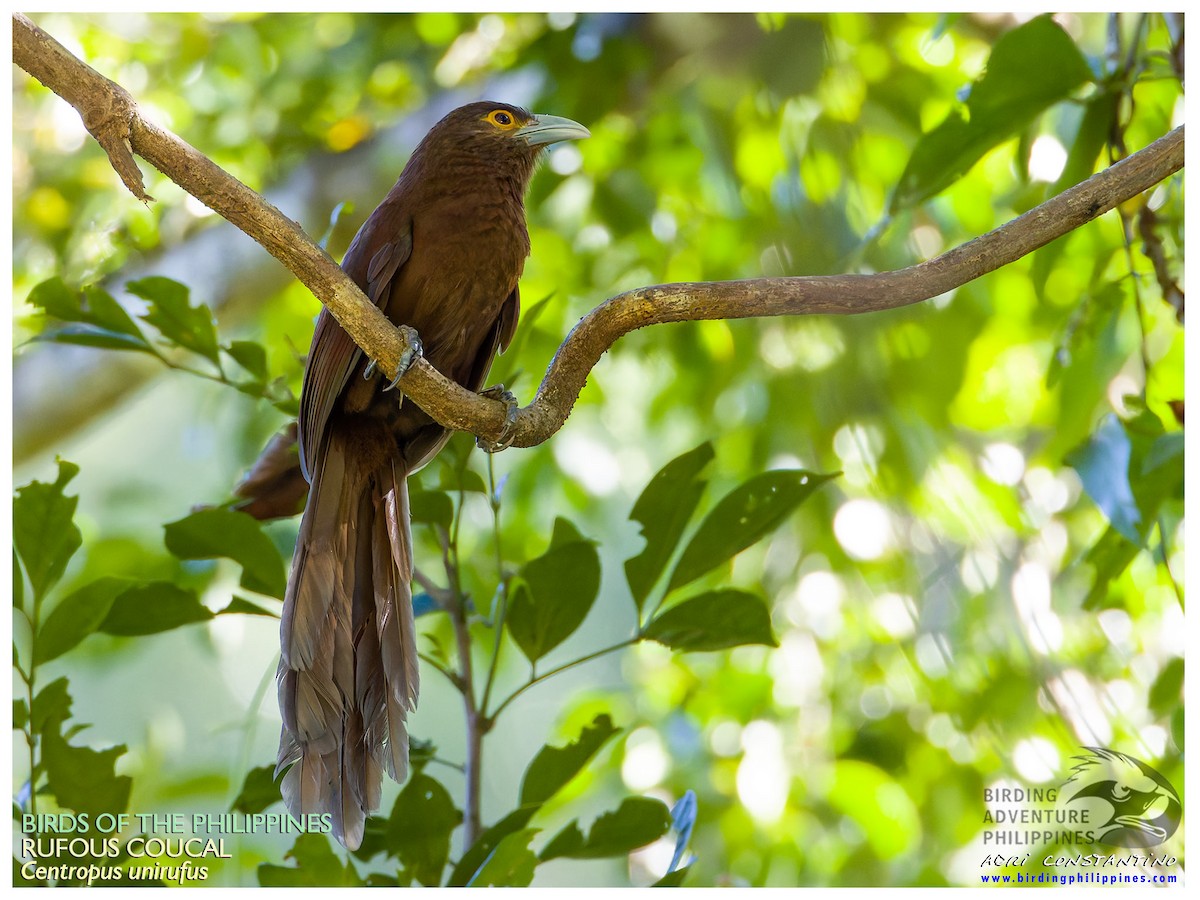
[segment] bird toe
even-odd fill
[[[390,391],[396,388],[400,380],[418,358],[424,355],[423,345],[416,330],[407,325],[403,325],[398,328],[405,338],[407,345],[400,357],[398,364],[396,377],[384,388],[384,392]],[[370,366],[374,366],[373,360]]]
[[[500,383],[480,392],[480,396],[501,401],[506,404],[505,422],[500,435],[495,442],[477,435],[476,442],[477,446],[482,450],[489,453],[496,453],[508,448],[513,442],[516,435],[516,422],[520,407],[515,396]]]

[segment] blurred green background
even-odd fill
[[[780,467],[842,472],[768,540],[744,552],[714,580],[767,596],[780,646],[681,655],[648,643],[572,670],[521,695],[488,738],[484,821],[511,809],[522,770],[542,743],[572,738],[601,711],[624,731],[544,814],[544,837],[575,816],[587,821],[628,794],[699,799],[688,885],[929,885],[978,883],[986,787],[1060,785],[1081,745],[1112,747],[1152,764],[1182,793],[1183,513],[1183,324],[1137,230],[1152,209],[1151,235],[1173,278],[1182,278],[1182,177],[994,274],[916,307],[873,315],[693,323],[645,329],[622,339],[598,365],[564,429],[542,447],[501,453],[503,554],[517,563],[544,550],[557,515],[601,545],[602,593],[584,627],[548,659],[552,666],[629,636],[634,614],[620,567],[642,544],[628,511],[648,479],[674,456],[711,439],[716,451],[704,508],[754,473]],[[898,269],[979,235],[1183,123],[1179,18],[1069,14],[1055,18],[1085,66],[1070,84],[992,130],[978,107],[969,120],[984,131],[976,159],[940,158],[920,140],[958,111],[987,66],[993,91],[1028,99],[1061,60],[1010,70],[992,52],[1028,20],[1008,15],[329,14],[37,14],[35,21],[97,70],[130,90],[146,111],[320,236],[339,202],[350,204],[328,239],[336,259],[431,123],[457,104],[488,96],[586,123],[593,138],[551,151],[527,198],[533,249],[521,287],[525,309],[551,298],[492,372],[526,403],[560,340],[580,317],[608,296],[649,283]],[[179,562],[162,547],[162,524],[221,500],[286,417],[270,405],[135,355],[33,341],[53,324],[23,301],[43,279],[103,285],[125,303],[124,282],[153,274],[179,279],[215,310],[222,337],[262,342],[271,372],[297,389],[318,303],[260,248],[143,164],[151,206],[130,197],[67,105],[17,69],[13,71],[14,484],[54,479],[54,456],[74,461],[83,547],[66,574],[66,590],[105,574],[167,579],[197,587],[213,610],[229,604],[239,570],[229,562]],[[147,638],[91,637],[45,672],[68,675],[84,743],[128,746],[116,769],[133,777],[131,811],[224,811],[250,769],[273,760],[278,730],[273,687],[278,622],[265,617],[230,616]],[[541,865],[534,884],[647,884],[666,872],[674,842],[666,837],[627,858]],[[454,761],[463,756],[461,699],[428,671],[411,731]],[[486,501],[462,508],[467,584],[486,597],[496,576]],[[212,884],[254,884],[259,862],[279,863],[291,840],[238,839],[235,860],[215,866]],[[14,732],[14,795],[29,775],[24,739]],[[517,685],[525,674],[515,651],[502,656],[501,683]],[[418,566],[436,569],[437,545],[418,529]],[[295,521],[268,528],[285,559],[290,557]],[[460,799],[462,777],[442,767],[435,772]],[[1160,849],[1182,858],[1182,830]]]

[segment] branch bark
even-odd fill
[[[1179,127],[1154,143],[987,234],[925,262],[900,270],[876,274],[765,278],[737,281],[654,285],[633,290],[607,300],[580,321],[560,346],[532,402],[519,411],[511,434],[513,446],[528,447],[543,443],[564,424],[594,365],[620,337],[642,327],[669,322],[810,314],[863,314],[917,303],[957,288],[1038,249],[1154,186],[1184,166],[1184,126]],[[259,242],[320,299],[356,342],[391,377],[407,344],[401,333],[299,226],[175,135],[147,120],[127,92],[85,65],[20,13],[14,13],[14,61],[77,109],[134,195],[148,200],[129,151],[146,159],[166,176]],[[495,441],[501,437],[506,409],[502,403],[472,393],[447,379],[421,358],[399,381],[405,395],[442,424]]]

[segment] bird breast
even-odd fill
[[[452,379],[462,363],[472,363],[481,344],[486,340],[504,304],[518,283],[530,248],[522,205],[500,194],[470,197],[458,196],[455,202],[428,206],[413,216],[411,258],[401,270],[385,312],[393,321],[406,323],[418,330],[429,362]]]

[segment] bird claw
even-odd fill
[[[422,342],[416,330],[406,325],[398,326],[405,337],[407,345],[400,357],[398,364],[396,377],[389,382],[383,389],[385,393],[396,388],[400,380],[407,372],[415,361],[424,355]],[[369,380],[378,370],[377,360],[371,359],[363,370],[363,378]]]
[[[402,353],[398,364],[396,377],[383,389],[386,393],[396,388],[400,380],[416,360],[424,355],[423,345],[416,330],[406,325],[401,325],[400,329],[406,339],[407,347]]]
[[[486,397],[504,402],[506,406],[505,422],[498,440],[494,442],[480,436],[476,437],[476,445],[482,450],[488,453],[497,453],[510,447],[516,436],[516,421],[520,408],[516,397],[500,383],[480,392],[480,396]]]

